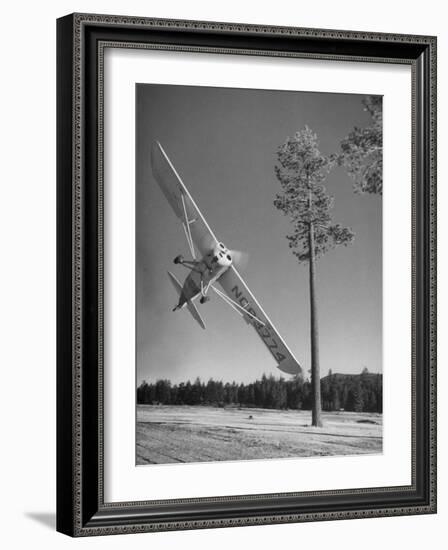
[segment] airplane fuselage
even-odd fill
[[[178,304],[175,309],[183,308],[188,301],[192,301],[199,297],[204,295],[204,291],[211,284],[218,280],[229,268],[232,264],[232,259],[228,250],[222,243],[218,243],[218,245],[211,250],[199,260],[194,262],[190,272],[184,282]]]

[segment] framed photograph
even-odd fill
[[[58,261],[58,359],[57,530],[72,536],[80,536],[436,513],[436,37],[83,14],[72,14],[57,21]]]

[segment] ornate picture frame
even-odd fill
[[[57,386],[57,530],[71,536],[82,536],[342,519],[436,513],[436,37],[190,21],[167,20],[104,15],[73,14],[57,20],[57,270],[58,314]],[[412,73],[412,159],[412,282],[412,355],[409,359],[412,381],[412,415],[411,484],[404,486],[395,486],[206,497],[194,497],[162,500],[152,499],[150,489],[144,501],[106,502],[104,496],[104,318],[105,305],[104,282],[104,53],[106,48],[146,49],[283,58],[408,65]]]

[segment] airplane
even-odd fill
[[[252,326],[275,360],[279,370],[288,374],[295,375],[303,370],[244,281],[234,265],[239,253],[229,249],[216,238],[167,155],[159,142],[154,141],[151,151],[151,165],[153,175],[168,203],[181,223],[191,254],[191,259],[186,261],[181,254],[174,258],[174,263],[188,268],[190,272],[182,285],[172,272],[168,271],[169,279],[180,297],[173,311],[177,311],[186,307],[198,324],[205,330],[205,324],[194,302],[197,298],[203,304],[210,300],[209,291],[211,290],[238,313],[247,323]]]

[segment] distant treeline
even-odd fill
[[[264,375],[261,379],[249,384],[225,383],[211,379],[207,382],[203,382],[198,378],[193,382],[173,384],[168,380],[157,380],[154,384],[143,381],[137,389],[137,404],[192,405],[209,405],[222,407],[231,405],[275,409],[293,409],[310,410],[312,406],[312,390],[310,382],[299,377],[291,380]],[[365,369],[358,375],[334,374],[330,373],[321,380],[322,409],[328,411],[342,410],[361,412],[382,412],[382,374],[374,374]]]

